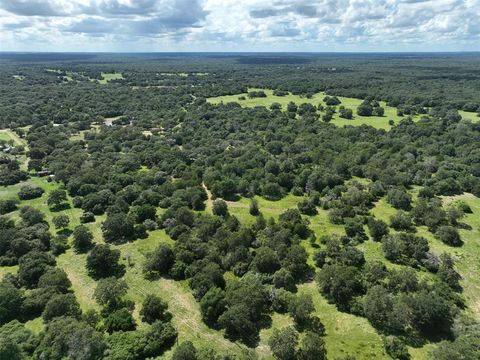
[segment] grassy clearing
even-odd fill
[[[323,92],[315,94],[310,98],[307,98],[297,95],[290,94],[285,96],[277,96],[273,95],[273,91],[269,89],[248,89],[251,90],[263,90],[267,96],[266,98],[248,98],[247,93],[225,96],[213,97],[206,100],[213,104],[236,102],[245,107],[264,106],[268,108],[274,102],[281,104],[283,110],[286,110],[287,104],[291,101],[298,105],[302,103],[309,103],[316,106],[320,104],[325,105],[323,98],[327,95]],[[393,120],[395,124],[399,122],[404,118],[397,115],[395,107],[387,106],[385,102],[380,102],[381,106],[385,108],[385,115],[381,117],[375,116],[368,117],[356,115],[356,110],[363,100],[359,99],[338,96],[342,105],[353,110],[354,114],[354,118],[350,120],[340,118],[338,113],[333,116],[332,123],[338,126],[350,125],[357,126],[364,124],[370,125],[376,128],[386,130],[390,129],[389,120]],[[245,96],[246,100],[239,100],[240,96]],[[413,119],[418,119],[421,117],[417,116]]]
[[[106,84],[111,81],[114,80],[118,80],[123,79],[123,77],[122,73],[103,73],[103,72],[101,73],[102,79],[97,81],[101,84]]]
[[[467,119],[473,122],[473,123],[478,122],[480,121],[480,118],[476,113],[468,112],[460,110],[459,113],[462,117],[462,118]]]

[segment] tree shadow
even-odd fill
[[[61,203],[63,204],[56,205],[50,208],[50,211],[53,212],[57,212],[65,210],[72,208],[71,207],[69,203]]]
[[[64,229],[57,231],[57,235],[62,235],[68,237],[73,233],[73,231],[67,228],[64,228]]]

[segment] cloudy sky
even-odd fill
[[[0,51],[9,51],[319,51],[480,51],[480,0],[292,0],[69,0],[0,0]]]

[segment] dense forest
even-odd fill
[[[0,359],[139,359],[152,358],[191,359],[395,359],[480,359],[480,220],[480,62],[478,56],[467,54],[312,55],[150,54],[54,55],[0,54],[0,304]],[[321,301],[339,316],[349,316],[372,328],[372,353],[347,343],[332,345],[335,340],[327,315],[317,309]],[[208,332],[204,337],[185,325],[177,304],[191,297],[193,310],[200,314],[196,325]],[[244,102],[269,101],[271,91],[288,105],[273,101],[270,106],[242,106]],[[388,120],[388,128],[377,128],[368,122],[373,117]],[[236,95],[239,101],[212,103],[210,98]],[[362,120],[361,124],[338,126],[336,118]],[[359,100],[354,107],[344,99]]]

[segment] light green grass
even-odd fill
[[[461,111],[458,111],[460,115],[461,115],[463,119],[467,119],[475,123],[480,121],[480,117],[477,114],[477,113],[468,112],[460,110]]]
[[[103,73],[103,72],[101,73],[102,79],[97,81],[101,84],[106,84],[111,81],[114,80],[124,79],[122,73]]]
[[[277,96],[273,95],[273,91],[269,89],[249,89],[249,91],[254,90],[263,90],[267,96],[266,98],[257,98],[249,99],[247,93],[233,95],[213,97],[206,100],[213,104],[235,102],[239,103],[242,107],[247,107],[264,106],[269,108],[272,103],[278,103],[282,105],[282,110],[286,111],[287,104],[291,101],[299,105],[303,103],[309,103],[317,106],[321,104],[325,106],[323,99],[326,94],[322,92],[315,94],[310,98],[307,98],[297,95],[290,94],[285,96]],[[381,117],[375,116],[368,117],[356,115],[356,110],[363,100],[359,99],[344,97],[338,97],[344,107],[354,110],[354,118],[350,120],[340,118],[338,113],[334,114],[333,118],[331,122],[338,126],[350,125],[355,126],[359,126],[363,124],[367,124],[379,129],[390,129],[389,120],[392,119],[396,124],[404,118],[397,115],[396,108],[387,106],[385,102],[380,102],[381,106],[385,109],[385,115]],[[245,96],[246,100],[239,100],[240,96]],[[417,116],[413,119],[418,119],[421,117]]]
[[[38,335],[43,330],[45,326],[41,317],[37,317],[37,318],[30,320],[25,323],[25,327],[33,332],[33,333]]]

